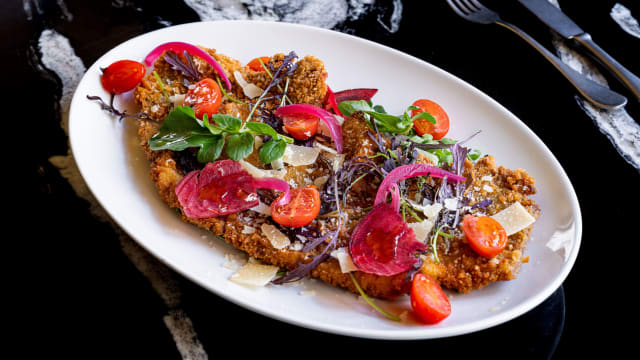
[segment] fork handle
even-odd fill
[[[526,33],[514,25],[500,20],[496,23],[514,32],[526,41],[542,54],[547,60],[553,64],[555,68],[561,72],[579,92],[583,96],[588,100],[597,106],[605,109],[612,108],[618,108],[624,106],[627,102],[627,98],[589,79],[580,73],[574,70],[563,62],[538,42]]]
[[[623,66],[601,48],[594,42],[588,33],[584,33],[580,35],[571,38],[577,41],[586,48],[609,70],[633,93],[638,100],[640,100],[640,79]]]

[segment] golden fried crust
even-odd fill
[[[212,232],[213,235],[221,235],[229,243],[251,256],[267,263],[291,270],[295,269],[308,253],[285,249],[281,250],[275,249],[261,232],[257,231],[252,234],[243,234],[244,227],[248,226],[259,229],[261,224],[265,222],[265,218],[251,211],[219,217],[198,219],[190,218],[181,213],[182,220]],[[172,151],[151,151],[146,143],[149,137],[155,134],[154,125],[150,123],[142,123],[139,129],[143,147],[151,165],[150,175],[156,186],[162,199],[172,208],[181,209],[175,194],[175,187],[183,175],[172,158]],[[355,276],[363,290],[369,295],[382,298],[391,298],[396,297],[407,292],[409,284],[404,282],[405,273],[390,277],[383,277],[357,272]],[[319,279],[331,285],[343,287],[353,292],[358,292],[348,274],[343,274],[336,259],[331,258],[322,263],[311,272],[311,276]],[[352,223],[349,228],[349,233],[357,223]],[[348,238],[341,237],[344,243]]]
[[[507,247],[501,253],[491,258],[486,258],[479,255],[470,248],[460,227],[453,239],[439,237],[437,247],[439,262],[436,262],[433,256],[424,257],[424,263],[422,271],[437,280],[444,287],[457,290],[462,293],[467,293],[474,289],[479,289],[493,282],[514,279],[522,263],[527,262],[529,258],[523,256],[527,241],[530,240],[531,226],[508,237]],[[467,176],[471,176],[473,180],[468,187],[466,195],[471,199],[470,205],[486,199],[493,201],[482,213],[476,215],[492,215],[507,207],[515,202],[520,202],[533,217],[538,218],[540,210],[537,204],[525,195],[535,193],[534,179],[522,169],[510,170],[502,167],[496,168],[495,159],[491,156],[486,156],[478,161],[475,166],[468,171]]]
[[[266,263],[293,271],[309,255],[317,254],[323,246],[311,254],[288,249],[276,250],[259,230],[249,235],[242,233],[246,226],[258,229],[269,218],[250,210],[221,217],[198,219],[189,218],[183,214],[175,193],[175,187],[185,174],[177,164],[174,152],[166,150],[152,151],[148,145],[149,138],[158,131],[158,125],[151,122],[141,122],[138,130],[142,146],[150,163],[150,177],[155,184],[162,199],[171,207],[179,210],[182,220],[222,236],[231,245]],[[521,263],[526,260],[523,256],[524,247],[530,236],[530,228],[509,237],[509,242],[504,252],[491,259],[482,258],[471,250],[461,232],[451,241],[440,237],[437,248],[440,262],[436,263],[432,257],[425,257],[422,271],[433,276],[444,287],[464,292],[484,286],[490,282],[514,278]],[[515,201],[519,201],[536,218],[540,208],[526,196],[535,193],[534,179],[523,170],[511,170],[496,166],[494,157],[484,157],[475,166],[467,162],[467,176],[473,179],[468,189],[471,199],[492,199],[493,203],[485,210],[490,216]],[[326,72],[321,61],[313,57],[306,57],[298,62],[299,66],[291,81],[289,94],[294,102],[321,105],[326,95]],[[358,271],[353,273],[363,290],[372,297],[393,298],[408,292],[411,284],[405,281],[406,272],[389,277],[366,274]],[[363,117],[358,115],[345,120],[343,130],[347,159],[362,155],[374,155],[378,150],[367,134],[369,130]],[[352,188],[351,199],[360,199],[357,205],[349,200],[345,212],[350,214],[350,220],[340,234],[338,242],[341,246],[347,245],[352,231],[366,212],[361,208],[370,206],[377,187],[372,181],[361,181]],[[167,115],[168,107],[155,79],[149,73],[135,92],[135,98],[142,109],[160,121]],[[342,273],[337,260],[329,258],[318,266],[309,274],[331,285],[345,288],[353,292],[358,292],[349,275]],[[235,61],[212,50],[207,50],[221,63],[234,85],[233,72],[237,70],[250,82],[265,86],[269,80],[266,74],[254,72]],[[182,74],[171,69],[163,60],[159,59],[154,67],[165,84],[169,96],[186,93]],[[289,169],[286,179],[300,186],[327,173],[325,168],[305,166]],[[225,98],[220,109],[221,113],[247,116],[246,106],[231,102]],[[323,231],[336,226],[330,222],[316,219],[313,224]],[[487,193],[482,179],[492,175],[493,192]],[[234,96],[245,100],[239,86],[234,87]],[[282,61],[283,55],[279,53],[270,59],[275,64]],[[261,166],[255,156],[248,161]],[[209,66],[200,62],[197,66]]]
[[[297,67],[293,75],[290,80],[287,95],[293,104],[310,104],[318,106],[322,106],[327,92],[326,82],[327,73],[323,62],[315,57],[311,56],[306,56],[296,62]],[[245,67],[242,72],[245,79],[250,82],[263,89],[264,89],[272,79],[265,71],[257,72]],[[269,62],[276,69],[281,65],[285,55],[280,53],[271,57]],[[285,86],[284,82],[280,84],[283,91]]]

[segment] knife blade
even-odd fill
[[[586,49],[604,66],[634,94],[636,98],[640,101],[640,79],[630,71],[623,66],[594,42],[589,34],[584,31],[559,9],[547,0],[518,0],[521,4],[538,17],[541,21],[554,30],[564,38],[576,41]]]
[[[559,9],[547,0],[519,0],[519,2],[538,17],[543,22],[564,37],[570,39],[581,34],[585,33],[582,29]]]

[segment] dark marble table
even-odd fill
[[[131,37],[170,25],[202,20],[203,10],[195,11],[189,4],[221,4],[208,16],[236,16],[239,9],[258,18],[270,9],[275,17],[294,14],[296,10],[274,7],[270,1],[244,1],[240,8],[231,1],[179,1],[123,0],[117,1],[27,0],[2,2],[1,20],[4,79],[3,94],[10,95],[12,112],[4,121],[11,124],[6,136],[16,143],[8,154],[17,164],[3,173],[8,182],[26,185],[23,193],[4,186],[11,202],[3,206],[14,214],[5,226],[20,229],[4,239],[13,245],[4,254],[11,260],[10,283],[16,288],[4,294],[16,304],[7,310],[17,324],[9,329],[17,342],[5,344],[28,356],[37,352],[63,358],[139,358],[143,359],[216,358],[230,349],[230,356],[302,357],[319,353],[332,357],[369,357],[388,349],[393,356],[421,357],[478,355],[482,358],[569,358],[579,351],[616,358],[626,350],[625,326],[635,324],[638,315],[629,291],[635,287],[638,207],[640,200],[640,171],[622,157],[608,138],[578,104],[574,89],[540,56],[518,37],[502,28],[468,23],[456,16],[443,1],[367,1],[327,1],[328,6],[345,6],[349,12],[336,20],[315,17],[326,26],[388,45],[431,63],[471,83],[513,112],[545,142],[565,169],[578,194],[584,222],[582,245],[574,268],[560,288],[537,308],[507,323],[483,331],[450,338],[422,341],[377,341],[338,336],[300,328],[259,315],[224,300],[170,270],[153,263],[154,259],[129,241],[122,240],[121,231],[99,218],[54,164],[68,153],[67,136],[61,124],[74,79],[73,64],[52,64],[43,59],[42,33],[53,30],[67,41],[86,68],[109,49]],[[560,1],[560,6],[607,50],[636,74],[640,74],[640,39],[627,33],[608,15],[616,1]],[[485,1],[553,50],[552,33],[515,2]],[[603,70],[612,88],[630,97],[627,113],[640,120],[640,104]],[[631,0],[619,0],[639,19],[640,5]],[[158,294],[174,296],[171,300]]]

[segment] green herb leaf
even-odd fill
[[[351,116],[355,111],[360,111],[368,115],[373,118],[379,131],[397,134],[405,134],[412,129],[413,122],[406,112],[399,116],[390,115],[383,111],[385,109],[378,106],[372,107],[370,104],[363,100],[359,100],[355,101],[345,101],[338,104],[340,111],[346,116]],[[384,112],[377,111],[375,110],[381,110]]]
[[[285,151],[286,145],[285,141],[281,140],[272,140],[267,142],[260,148],[259,155],[260,160],[264,163],[268,164],[282,157]]]
[[[202,163],[212,162],[218,159],[221,153],[225,143],[225,138],[220,135],[217,135],[209,137],[204,141],[203,141],[197,155],[197,160]]]
[[[436,124],[436,120],[431,114],[426,112],[421,112],[423,113],[416,114],[415,116],[411,117],[411,121],[413,121],[417,119],[424,119],[434,124]]]
[[[271,136],[272,138],[276,138],[280,135],[272,127],[264,123],[254,122],[247,122],[246,125],[247,128],[257,134]]]
[[[379,113],[388,114],[382,105],[375,105],[374,107],[373,105],[373,110]]]
[[[472,149],[467,155],[467,157],[470,161],[474,162],[479,159],[482,154],[480,150],[476,149]]]
[[[278,133],[270,126],[264,123],[254,122],[246,122],[245,126],[251,131],[256,134],[260,135],[264,135],[272,137],[273,139],[282,140],[288,143],[292,143],[295,141],[291,138]]]
[[[394,321],[398,321],[398,322],[402,321],[400,317],[390,313],[384,310],[375,304],[366,294],[362,289],[351,272],[349,272],[350,277],[356,288],[362,297],[370,306],[383,315],[389,319]]]
[[[254,141],[253,135],[247,132],[232,134],[228,139],[227,142],[226,152],[230,159],[238,161],[245,158],[252,153],[253,149]]]
[[[219,127],[225,131],[232,133],[238,133],[242,127],[242,120],[236,117],[228,115],[220,114],[213,114],[210,119],[215,122]]]
[[[165,149],[177,151],[181,151],[187,148],[198,146],[204,141],[204,138],[211,136],[211,132],[207,129],[203,127],[195,117],[194,111],[191,107],[186,106],[174,108],[164,120],[158,133],[154,134],[149,140],[149,145],[152,150],[163,150]]]
[[[203,126],[208,129],[211,133],[211,134],[218,135],[223,133],[223,129],[216,125],[215,124],[211,124],[208,119],[208,115],[205,113],[203,116]]]

